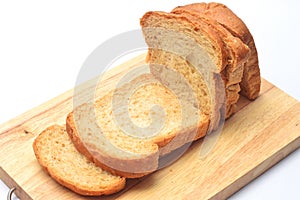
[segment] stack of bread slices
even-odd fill
[[[86,103],[75,108],[66,118],[66,126],[53,125],[42,132],[35,140],[33,146],[35,154],[39,163],[57,182],[79,194],[93,196],[112,194],[124,188],[126,179],[142,177],[159,169],[159,159],[163,156],[168,155],[186,144],[201,138],[220,127],[221,123],[235,112],[236,104],[241,94],[252,101],[258,96],[260,88],[260,74],[257,53],[253,38],[245,24],[227,6],[217,3],[196,3],[178,7],[169,12],[147,12],[140,21],[146,42],[149,48],[146,60],[149,64],[151,73],[142,75],[99,98],[94,103]],[[124,105],[124,99],[128,105]]]

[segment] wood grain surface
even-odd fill
[[[32,144],[36,136],[45,128],[53,124],[64,124],[66,115],[73,109],[73,98],[74,90],[70,90],[35,108],[5,123],[0,126],[0,178],[10,187],[16,187],[15,194],[21,199],[46,199],[139,199],[224,199],[240,189],[300,146],[300,103],[267,81],[263,79],[261,93],[258,99],[252,102],[241,97],[238,104],[238,111],[234,116],[227,120],[222,131],[213,149],[204,157],[200,157],[203,140],[195,141],[186,153],[171,165],[143,178],[128,180],[124,190],[111,196],[93,198],[80,196],[61,186],[51,179],[42,169],[36,160],[32,148]],[[76,98],[83,102],[86,100],[87,93],[94,92],[99,96],[115,86],[123,75],[136,67],[144,64],[144,54],[121,65],[106,73],[102,78],[102,88],[97,87],[95,92],[95,79],[81,85],[76,93]]]

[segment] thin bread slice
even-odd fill
[[[34,152],[38,161],[45,171],[56,181],[60,184],[81,195],[92,196],[106,195],[116,193],[125,187],[126,178],[116,176],[109,173],[96,166],[93,162],[88,161],[86,157],[77,151],[69,137],[64,127],[57,125],[53,125],[41,132],[35,140],[33,144]]]
[[[95,162],[95,164],[113,173],[129,178],[135,178],[144,176],[158,169],[160,156],[170,152],[197,138],[203,137],[207,131],[208,125],[208,120],[205,115],[198,113],[198,109],[184,100],[182,102],[172,91],[163,85],[150,74],[144,74],[101,97],[92,104],[84,104],[74,109],[68,116],[66,120],[67,131],[72,139],[77,149]]]
[[[224,103],[224,96],[221,92],[225,93],[223,82],[219,81],[221,75],[220,72],[224,70],[227,64],[227,52],[221,37],[211,28],[207,24],[186,15],[180,15],[172,13],[150,11],[144,14],[140,21],[144,36],[149,49],[148,51],[147,60],[150,64],[151,73],[162,82],[166,82],[170,85],[177,85],[177,79],[182,77],[188,82],[189,86],[193,91],[197,101],[200,110],[210,118],[210,129],[215,129],[218,125],[221,118],[220,109]],[[171,70],[177,73],[177,77],[170,77]],[[220,87],[217,83],[223,84]],[[217,95],[217,90],[220,92]]]
[[[259,94],[261,82],[259,65],[258,60],[258,56],[255,43],[252,35],[247,27],[243,21],[231,10],[226,6],[222,4],[218,3],[196,3],[183,6],[185,10],[190,10],[194,12],[202,13],[214,19],[224,27],[234,36],[239,38],[250,48],[251,52],[249,58],[245,64],[244,68],[243,77],[240,85],[241,87],[241,94],[250,99],[255,99]],[[179,6],[173,10],[179,10],[183,7]]]

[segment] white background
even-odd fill
[[[28,0],[24,1],[0,1],[0,8],[0,124],[56,96],[73,87],[80,68],[87,56],[100,44],[113,36],[123,32],[139,28],[139,19],[146,11],[153,10],[169,11],[176,6],[191,3],[196,1],[163,1],[159,0],[121,1],[112,0],[104,1],[36,1]],[[228,6],[241,17],[248,26],[255,39],[259,55],[261,71],[262,76],[295,98],[300,100],[300,82],[299,77],[300,69],[300,39],[300,3],[296,0],[275,1],[257,0],[247,1],[220,1]],[[300,149],[255,180],[233,196],[232,199],[300,199]],[[0,199],[5,199],[7,192],[6,186],[0,180]]]

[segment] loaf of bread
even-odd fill
[[[34,152],[39,163],[52,178],[62,185],[79,194],[89,196],[93,196],[106,195],[118,192],[125,187],[125,178],[113,175],[96,166],[93,162],[88,161],[86,157],[77,151],[69,137],[64,127],[56,125],[53,125],[41,132],[35,140],[33,144]]]
[[[149,64],[151,73],[140,75],[129,82],[108,92],[91,103],[85,103],[75,108],[66,117],[66,127],[54,125],[43,131],[35,140],[33,146],[36,157],[41,166],[60,184],[79,194],[91,196],[112,194],[125,187],[125,178],[138,178],[151,173],[163,167],[160,162],[164,156],[179,149],[219,128],[225,120],[234,114],[237,101],[241,94],[252,100],[258,96],[260,89],[260,75],[257,52],[253,38],[245,24],[227,6],[217,3],[197,3],[177,7],[170,12],[149,11],[141,18],[140,22],[146,42],[149,48],[146,60]],[[183,148],[180,153],[184,153],[187,148]]]
[[[244,67],[252,53],[251,48],[211,16],[199,11],[194,11],[189,5],[174,9],[172,13],[158,12],[147,12],[140,20],[146,42],[149,46],[147,60],[150,64],[150,69],[154,77],[148,74],[139,77],[127,84],[112,91],[90,104],[84,104],[74,109],[68,116],[66,122],[68,132],[79,152],[85,155],[97,165],[114,174],[129,178],[137,178],[153,172],[158,169],[160,156],[169,153],[187,143],[203,137],[210,131],[217,129],[220,122],[234,113],[236,104],[238,100],[244,72]],[[157,106],[155,110],[151,108]]]

